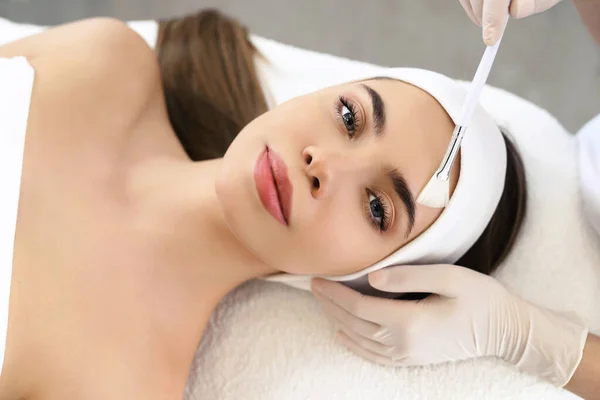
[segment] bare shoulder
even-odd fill
[[[44,130],[42,142],[61,140],[61,136],[76,134],[78,138],[94,136],[94,132],[116,136],[121,135],[135,122],[150,100],[156,97],[161,88],[158,62],[154,52],[140,36],[121,21],[108,18],[96,18],[67,24],[4,46],[0,48],[0,57],[26,56],[36,71],[30,114],[30,125],[33,135]]]
[[[64,61],[65,57],[71,59],[71,65],[76,65],[80,62],[84,62],[87,67],[119,67],[123,73],[147,71],[147,67],[156,63],[153,51],[142,38],[125,23],[117,19],[109,18],[92,18],[61,25],[23,39],[0,46],[0,58],[8,58],[18,56],[24,56],[34,63],[41,61],[56,60]],[[131,61],[125,64],[125,60]]]
[[[143,73],[138,77],[142,78],[156,72],[157,64],[153,51],[142,38],[125,23],[119,20],[110,18],[92,18],[61,25],[35,35],[26,37],[20,40],[0,46],[0,57],[7,58],[18,56],[24,56],[34,63],[51,60],[64,61],[66,57],[74,67],[83,62],[85,66],[96,68],[101,67],[105,69],[111,66],[125,74],[134,72]],[[68,64],[62,67],[69,69]]]

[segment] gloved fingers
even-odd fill
[[[394,344],[394,336],[392,332],[387,327],[383,326],[372,336],[374,340],[387,346],[393,346]]]
[[[526,17],[530,15],[533,11],[533,2],[531,1],[513,0],[510,5],[509,10],[511,17],[518,19]]]
[[[387,356],[383,356],[379,354],[373,352],[364,348],[357,343],[351,338],[343,332],[339,332],[335,335],[341,343],[351,351],[361,357],[369,361],[379,364],[390,366],[397,366],[402,364],[404,358],[394,358]]]
[[[509,8],[510,0],[497,0],[493,1],[485,1],[483,4],[482,15],[483,37],[484,43],[489,46],[494,45],[502,35],[504,31],[505,24],[509,14]]]
[[[381,326],[377,324],[357,317],[317,292],[313,293],[321,303],[323,310],[328,317],[335,321],[340,322],[350,329],[364,337],[374,339],[381,333]]]
[[[468,17],[470,18],[473,23],[479,26],[481,26],[480,18],[473,12],[473,9],[470,0],[459,0]]]
[[[369,274],[368,278],[370,285],[379,290],[388,292],[399,293],[432,293],[447,297],[456,297],[460,294],[472,271],[462,267],[451,265],[417,265],[405,266],[404,265],[386,268]],[[419,302],[407,301],[403,301],[403,303],[410,303],[419,304]]]
[[[477,19],[478,23],[477,25],[481,26],[482,25],[482,21],[483,3],[487,1],[485,0],[470,0],[470,1],[472,8],[473,13]]]
[[[535,2],[530,0],[526,1],[520,0],[513,0],[510,6],[510,15],[513,17],[518,19],[523,18],[530,16],[535,13],[535,6],[536,6]]]
[[[532,15],[538,13],[545,11],[557,4],[561,0],[538,0],[534,1],[530,0],[513,0],[510,6],[510,15],[513,17],[518,19],[527,17]]]
[[[337,330],[342,332],[356,343],[364,349],[368,350],[373,353],[386,357],[392,357],[396,349],[393,345],[389,345],[383,344],[377,341],[367,338],[357,333],[350,327],[346,326],[344,322],[340,321],[336,321]]]
[[[312,279],[312,289],[314,293],[320,292],[322,298],[328,299],[351,314],[360,319],[378,324],[382,324],[403,310],[398,307],[399,302],[392,300],[364,295],[340,283],[318,278]]]

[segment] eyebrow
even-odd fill
[[[407,211],[409,221],[408,222],[408,227],[406,235],[408,237],[413,228],[415,223],[415,219],[416,209],[414,197],[409,189],[406,181],[404,177],[400,172],[395,169],[390,169],[387,174],[393,185],[396,193],[403,203]]]
[[[384,132],[386,120],[385,105],[382,98],[377,91],[362,82],[361,87],[366,90],[370,98],[372,105],[372,114],[375,136],[379,136]]]
[[[388,169],[387,175],[393,186],[396,193],[404,205],[408,215],[408,228],[406,234],[408,238],[414,226],[416,217],[416,205],[414,197],[408,186],[407,182],[402,173],[393,168]],[[372,116],[375,136],[380,137],[384,132],[386,120],[385,104],[379,93],[365,83],[361,83],[360,86],[365,89],[369,96],[372,104]]]

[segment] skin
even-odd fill
[[[600,339],[597,335],[588,334],[581,361],[573,376],[565,388],[583,398],[591,400],[600,399],[600,381],[598,378],[600,375]]]
[[[192,359],[214,306],[231,290],[246,280],[278,272],[337,274],[359,270],[391,253],[426,229],[441,212],[417,206],[414,228],[406,235],[406,212],[383,177],[380,167],[384,162],[401,172],[414,196],[423,188],[442,157],[452,131],[452,123],[441,107],[425,93],[402,82],[383,80],[366,82],[381,94],[388,112],[385,133],[374,140],[369,96],[359,82],[328,89],[290,101],[252,122],[242,131],[223,159],[195,163],[190,161],[168,122],[156,57],[139,36],[117,20],[97,19],[66,25],[0,48],[0,57],[25,55],[37,71],[28,123],[15,242],[5,362],[0,377],[0,399],[158,399],[182,397]],[[282,155],[294,186],[293,208],[289,226],[280,225],[262,206],[255,191],[252,170],[266,142]],[[369,204],[363,196],[366,187],[375,190],[393,208],[390,228],[383,234],[373,227],[363,209]],[[340,93],[352,99],[363,112],[363,130],[351,141],[334,109]],[[322,183],[319,189],[310,186],[316,176]],[[306,152],[312,154],[313,162],[307,163]],[[453,171],[452,188],[459,172]]]

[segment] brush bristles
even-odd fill
[[[431,208],[445,208],[449,201],[449,180],[439,180],[436,173],[429,181],[418,197],[416,202],[418,203]]]

